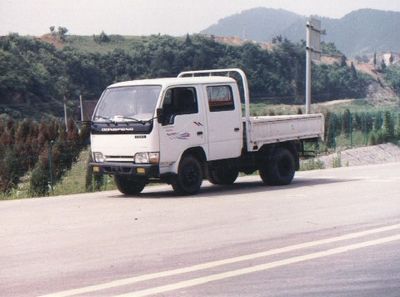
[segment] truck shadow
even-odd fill
[[[116,195],[110,196],[113,198],[159,199],[197,199],[212,198],[230,196],[245,194],[262,193],[260,192],[268,193],[287,190],[291,189],[311,187],[315,187],[323,185],[341,183],[345,183],[358,180],[356,179],[344,179],[322,178],[295,178],[290,185],[282,186],[267,186],[262,183],[262,181],[238,181],[232,185],[226,186],[204,184],[198,194],[191,196],[182,196],[176,195],[171,188],[159,190],[159,187],[154,187],[154,192],[150,185],[145,192],[135,196]]]

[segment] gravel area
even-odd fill
[[[340,152],[317,158],[319,160],[323,162],[325,168],[329,168],[343,166],[355,166],[372,164],[376,164],[396,162],[400,162],[400,147],[391,143],[385,143],[387,144],[374,145],[376,146],[361,147],[352,149],[344,150]]]

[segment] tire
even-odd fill
[[[274,186],[283,185],[287,185],[291,183],[294,177],[295,171],[295,160],[293,155],[288,149],[284,148],[278,148],[273,154],[269,160],[263,164],[263,167],[259,169],[260,176],[264,183],[268,185]]]
[[[203,177],[201,164],[197,159],[190,155],[182,157],[178,168],[178,172],[176,176],[172,182],[172,186],[175,192],[180,195],[193,195],[199,192],[202,182]]]
[[[239,173],[237,169],[219,166],[219,167],[214,168],[209,170],[209,174],[208,178],[211,183],[218,185],[232,185],[235,181],[237,178]]]
[[[117,187],[120,192],[126,195],[136,195],[142,192],[146,184],[145,180],[135,179],[129,176],[118,175],[114,175],[114,179]]]

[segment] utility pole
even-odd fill
[[[84,120],[83,105],[83,101],[81,93],[79,97],[80,101],[80,106],[81,122],[85,121]]]
[[[67,110],[67,106],[66,104],[67,100],[64,94],[64,113],[65,129],[67,133],[68,131],[68,125]]]
[[[50,185],[51,193],[53,193],[53,177],[52,154],[52,147],[54,143],[54,140],[51,140],[49,143],[48,157],[49,165],[49,169]]]
[[[325,31],[321,30],[321,22],[316,19],[311,17],[307,22],[306,27],[306,107],[305,105],[306,114],[310,114],[311,97],[311,93],[312,77],[311,73],[312,61],[313,60],[319,61],[321,56],[320,39],[320,35],[325,33]]]

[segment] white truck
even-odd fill
[[[104,91],[94,111],[91,127],[92,168],[94,173],[113,175],[119,191],[127,195],[135,195],[140,193],[149,182],[165,182],[172,185],[175,192],[185,195],[191,195],[199,192],[203,179],[207,178],[212,184],[225,185],[233,184],[240,173],[251,174],[258,170],[263,182],[268,185],[285,185],[291,183],[295,173],[299,168],[299,157],[304,150],[304,141],[318,141],[324,134],[324,119],[322,114],[293,115],[283,116],[250,116],[250,104],[248,84],[245,73],[239,69],[220,69],[216,70],[190,71],[181,73],[177,78],[169,78],[138,80],[117,83],[110,86]],[[244,117],[242,117],[242,108],[241,97],[244,97]],[[231,78],[231,74],[235,74],[238,79]]]

